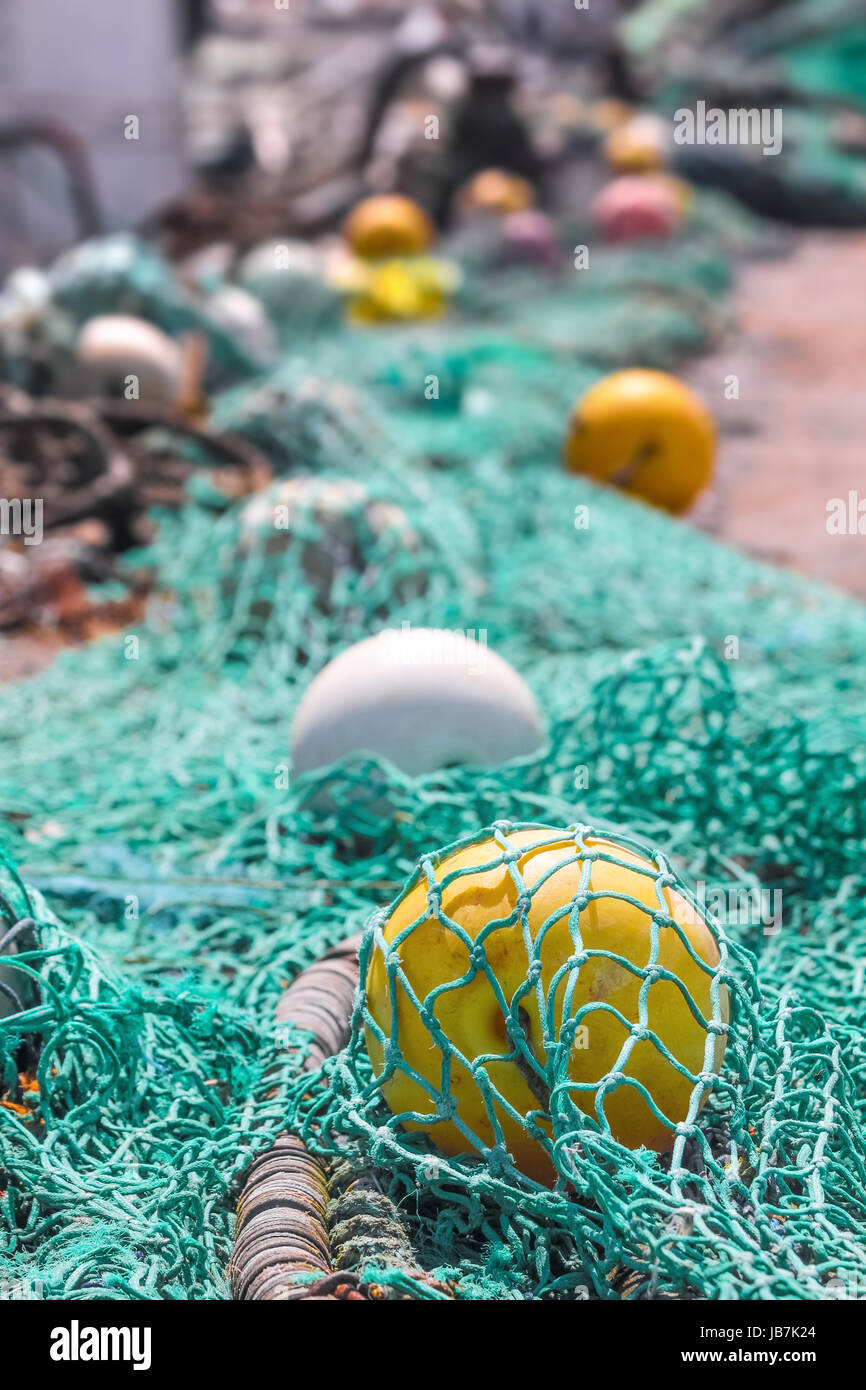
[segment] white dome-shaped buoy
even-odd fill
[[[88,389],[98,394],[119,395],[167,406],[175,402],[181,386],[184,359],[181,347],[153,324],[131,315],[101,315],[91,319],[84,324],[78,336],[75,355],[86,376]],[[131,377],[136,379],[133,395],[128,394]]]
[[[275,281],[279,283],[287,278],[306,279],[321,279],[323,270],[323,257],[321,251],[311,243],[299,240],[288,239],[284,241],[275,240],[259,244],[245,254],[238,267],[237,278],[244,288],[255,293],[257,287]]]
[[[276,334],[268,316],[259,300],[242,287],[229,284],[221,287],[210,297],[207,308],[210,316],[216,324],[233,337],[238,344],[251,355],[263,363],[269,362],[275,357],[277,349]]]
[[[535,752],[543,742],[542,721],[533,695],[518,673],[482,641],[458,631],[402,627],[359,642],[331,661],[310,685],[297,710],[292,731],[293,768],[296,775],[325,767],[354,752],[376,753],[412,777],[455,764],[495,765]]]
[[[265,306],[277,322],[312,321],[337,316],[341,300],[338,291],[329,281],[328,267],[333,254],[318,246],[295,240],[268,242],[255,247],[245,255],[237,268],[236,275],[239,284]]]
[[[51,300],[51,287],[47,276],[35,267],[24,265],[11,272],[0,290],[0,330],[14,334],[27,332],[33,325],[37,324],[49,308]]]

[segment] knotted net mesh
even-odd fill
[[[564,473],[558,460],[572,401],[613,362],[667,363],[707,342],[727,273],[718,243],[706,237],[703,264],[720,268],[707,281],[679,251],[641,253],[638,285],[621,259],[598,259],[599,284],[568,274],[545,296],[525,277],[467,270],[466,299],[440,324],[298,333],[272,370],[242,378],[215,403],[215,420],[265,447],[279,475],[362,486],[339,526],[341,559],[325,585],[312,557],[334,545],[329,510],[307,500],[301,533],[274,547],[251,534],[242,513],[209,484],[205,455],[182,512],[160,515],[157,541],[127,563],[156,569],[160,588],[141,627],[64,654],[39,678],[3,689],[0,803],[3,831],[0,1027],[0,1253],[4,1283],[31,1297],[227,1297],[234,1207],[248,1163],[290,1124],[319,1152],[372,1171],[405,1217],[417,1268],[441,1274],[458,1297],[854,1297],[866,1275],[866,1051],[862,1001],[866,625],[859,603],[740,556],[635,502]],[[623,1146],[602,1121],[618,1088],[616,1064],[598,1108],[573,1090],[553,1052],[540,1064],[553,1111],[537,1142],[557,1155],[554,1185],[528,1180],[487,1137],[472,1155],[444,1156],[427,1135],[398,1125],[366,1060],[362,996],[347,1052],[300,1080],[308,1040],[273,1023],[278,997],[305,966],[381,912],[418,868],[494,826],[583,826],[650,847],[652,883],[682,885],[713,916],[723,949],[701,1032],[730,1028],[716,1081],[697,1080],[670,1154]],[[314,673],[349,642],[404,623],[472,632],[514,664],[532,688],[546,721],[547,742],[535,755],[501,767],[451,767],[416,781],[363,753],[295,782],[288,755],[292,714]],[[407,1284],[397,1263],[376,1276]],[[730,993],[731,1021],[722,1020],[721,985]],[[380,528],[375,505],[398,509]],[[131,273],[122,303],[137,304]]]

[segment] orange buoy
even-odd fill
[[[668,128],[661,118],[647,113],[635,117],[611,130],[605,142],[605,153],[607,162],[615,173],[640,173],[662,170],[667,162],[668,142]]]
[[[460,195],[460,202],[466,211],[504,216],[514,213],[527,211],[534,205],[535,197],[532,185],[521,177],[500,169],[491,168],[478,173],[464,187]]]

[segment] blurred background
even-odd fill
[[[83,376],[75,336],[92,315],[126,308],[206,350],[207,366],[184,357],[186,423],[205,419],[205,401],[278,355],[281,343],[312,331],[296,300],[282,318],[259,282],[250,307],[244,258],[265,246],[288,245],[297,289],[304,246],[330,260],[324,278],[348,294],[352,268],[339,262],[340,231],[350,210],[368,195],[400,192],[426,209],[461,275],[478,261],[464,194],[475,174],[492,168],[527,182],[533,209],[554,221],[562,249],[599,233],[594,204],[614,177],[657,173],[673,181],[664,196],[690,200],[690,222],[670,243],[672,262],[713,233],[737,267],[732,293],[704,341],[683,352],[681,372],[714,410],[726,402],[724,382],[737,378],[737,408],[724,410],[718,482],[691,513],[691,521],[754,554],[863,595],[866,583],[859,535],[827,535],[826,500],[847,495],[861,472],[866,348],[866,25],[859,0],[816,5],[795,0],[589,0],[444,0],[437,4],[352,0],[150,0],[147,6],[119,7],[110,0],[43,0],[39,7],[2,0],[0,14],[0,320],[3,379],[31,398],[87,399],[96,387]],[[673,114],[702,102],[713,108],[748,107],[785,116],[781,151],[769,157],[759,144],[675,143]],[[638,193],[638,209],[615,210],[603,241],[658,245],[662,233]],[[19,596],[7,611],[27,615],[31,581],[7,555],[5,584]],[[134,528],[114,518],[110,549],[132,545]],[[79,502],[51,525],[93,520]],[[163,478],[142,501],[164,500],[175,484]],[[652,361],[653,351],[635,340],[634,361]],[[7,430],[5,477],[17,462]],[[124,291],[104,289],[111,266]],[[510,294],[502,280],[489,293]]]
[[[291,222],[310,231],[340,215],[364,187],[425,189],[444,205],[446,172],[433,160],[416,115],[437,114],[457,139],[470,105],[496,148],[474,152],[537,168],[541,161],[509,143],[516,124],[493,131],[512,97],[549,158],[575,112],[557,108],[557,98],[576,90],[597,96],[616,84],[620,56],[615,21],[632,6],[595,0],[575,25],[573,0],[497,0],[489,4],[450,0],[438,5],[295,0],[284,8],[270,0],[156,0],[138,15],[125,14],[102,0],[85,0],[73,7],[52,0],[40,10],[3,5],[4,203],[3,251],[6,267],[34,254],[53,255],[85,230],[131,226],[196,185],[229,198],[241,178],[255,178],[230,230],[256,215],[267,222],[267,209],[249,205],[256,196],[292,197]],[[141,123],[135,160],[117,139],[126,114],[135,114]],[[191,203],[185,210],[190,221],[218,215],[213,205]],[[284,232],[287,208],[281,203],[279,223]]]
[[[553,199],[562,160],[583,149],[585,103],[611,96],[668,112],[700,97],[709,106],[784,104],[788,119],[782,160],[753,161],[742,151],[709,146],[678,150],[678,164],[692,177],[725,185],[763,212],[799,223],[859,225],[863,217],[863,169],[844,166],[866,143],[863,108],[864,21],[858,4],[843,0],[817,7],[790,0],[645,0],[444,0],[437,4],[358,0],[197,0],[155,0],[139,13],[121,12],[107,0],[49,1],[35,9],[6,1],[0,6],[3,228],[0,249],[6,269],[36,254],[49,257],[86,231],[132,226],[186,194],[188,223],[208,219],[203,193],[232,195],[243,185],[246,203],[226,230],[238,233],[246,218],[268,219],[256,196],[280,197],[279,226],[316,230],[353,203],[362,189],[396,187],[427,195],[446,217],[448,185],[477,160],[506,164],[539,179]],[[437,115],[445,134],[433,152],[418,115]],[[128,115],[139,121],[134,161],[118,137]]]

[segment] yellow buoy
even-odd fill
[[[349,304],[348,315],[351,321],[362,324],[379,323],[396,320],[422,320],[440,317],[447,309],[450,297],[459,284],[459,271],[451,263],[426,257],[414,257],[401,260],[389,260],[367,268],[368,272],[364,282],[353,293]]]
[[[357,205],[344,224],[344,236],[354,253],[365,260],[381,260],[396,257],[419,255],[429,250],[435,240],[435,229],[427,213],[413,200],[400,195],[382,195],[368,198]]]
[[[591,123],[599,130],[608,132],[627,123],[634,115],[633,109],[623,102],[614,98],[599,100],[592,104],[590,111]]]
[[[535,195],[532,186],[527,180],[503,170],[491,168],[478,173],[465,185],[460,194],[460,201],[465,211],[505,216],[513,213],[526,211],[534,205]]]
[[[667,373],[649,369],[627,369],[608,376],[588,390],[575,408],[566,442],[565,457],[568,469],[616,486],[652,504],[675,513],[684,512],[713,477],[716,449],[716,427],[711,415],[698,396],[682,382]]]
[[[552,1135],[552,1123],[545,1111],[545,1087],[568,1080],[575,1107],[596,1119],[600,1110],[614,1138],[628,1147],[665,1151],[673,1144],[675,1126],[687,1118],[694,1093],[702,1105],[708,1091],[707,1073],[720,1070],[731,1003],[726,985],[712,986],[722,956],[710,925],[675,887],[660,887],[658,866],[616,838],[589,836],[576,846],[573,831],[536,826],[506,832],[503,845],[488,837],[445,856],[435,868],[436,892],[421,874],[391,909],[369,963],[366,983],[368,1012],[385,1039],[396,1039],[404,1064],[386,1069],[383,1041],[369,1025],[366,1037],[371,1062],[392,1112],[425,1116],[406,1125],[423,1131],[447,1155],[471,1153],[503,1141],[519,1170],[545,1184],[556,1176],[548,1152],[522,1121],[533,1113],[542,1133]],[[548,1047],[566,1034],[567,1058],[548,1067]],[[449,1097],[442,1106],[444,1056],[450,1057]],[[514,1019],[522,1029],[525,1051],[515,1054]],[[644,1088],[664,1118],[660,1120],[635,1083]],[[517,870],[527,905],[519,912]],[[432,1031],[421,1011],[432,1013],[437,1024]],[[439,1028],[447,1041],[442,1047],[435,1037]],[[536,972],[541,994],[529,984]]]
[[[667,162],[669,138],[669,131],[664,121],[654,115],[642,114],[614,127],[609,133],[605,142],[606,161],[615,173],[636,173],[657,171],[663,169]]]

